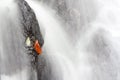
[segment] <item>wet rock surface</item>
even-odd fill
[[[21,17],[22,15],[21,20],[23,27],[23,32],[25,33],[22,33],[26,36],[24,37],[30,36],[30,37],[34,36],[36,40],[37,39],[38,40],[41,46],[43,46],[44,41],[42,35],[40,31],[40,28],[37,20],[35,15],[33,11],[27,3],[26,1],[22,0],[18,2],[18,3],[20,7],[19,6],[21,13]]]
[[[41,46],[43,46],[44,42],[42,35],[40,31],[39,25],[35,15],[34,12],[27,3],[28,2],[26,2],[23,0],[19,2],[18,2],[21,14],[21,19],[20,17],[23,27],[23,35],[26,37],[30,36],[30,38],[34,38],[33,37],[39,41]],[[46,59],[44,54],[45,52],[44,50],[43,55],[36,55],[36,57],[32,57],[34,56],[30,57],[31,60],[34,58],[38,59],[30,62],[32,62],[31,68],[32,67],[34,68],[37,73],[37,80],[52,80],[54,76],[55,75],[51,73],[53,73],[52,70],[52,69],[49,62],[47,58]],[[30,79],[30,80],[34,80],[35,78],[35,76],[33,72],[32,72],[30,76],[31,76]],[[36,52],[33,52],[33,54],[36,54]],[[54,80],[56,80],[55,78]]]

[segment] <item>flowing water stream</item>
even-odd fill
[[[40,56],[44,56],[48,64],[47,63],[47,68],[51,67],[49,68],[52,70],[47,69],[43,71],[43,75],[42,80],[120,80],[120,53],[119,55],[120,49],[119,51],[120,45],[120,10],[119,11],[120,5],[120,1],[118,0],[77,0],[76,1],[72,0],[40,0],[42,1],[34,0],[36,1],[30,0],[26,0],[35,13],[39,23],[44,39],[43,54]],[[25,65],[29,62],[28,56],[23,53],[25,52],[24,48],[21,48],[23,44],[22,43],[24,42],[24,38],[21,34],[20,27],[21,25],[19,19],[18,7],[13,0],[9,0],[6,2],[5,0],[1,0],[0,3],[0,59],[0,80],[29,80],[27,76],[32,76],[36,73],[30,74],[29,67]],[[36,80],[36,78],[32,79],[29,79],[32,80]],[[10,51],[14,48],[13,52]],[[13,37],[13,36],[17,36],[18,37]],[[15,71],[15,74],[11,74],[14,73]]]

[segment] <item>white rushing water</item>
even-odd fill
[[[22,33],[21,35],[22,30],[21,32],[21,27],[19,17],[18,8],[19,10],[18,6],[14,0],[0,0],[0,80],[26,80],[28,79],[27,75],[28,77],[28,69],[24,64],[26,64],[27,59],[25,57],[23,44],[22,44],[24,39],[23,38]],[[24,66],[24,69],[19,69],[23,67],[23,64]]]
[[[91,0],[91,3],[94,2],[96,11],[95,15],[91,14],[91,8],[88,1],[88,4],[87,1],[89,0],[77,0],[76,3],[78,3],[77,7],[80,7],[78,2],[83,2],[79,4],[82,4],[84,10],[81,9],[81,13],[79,14],[80,16],[82,12],[83,13],[85,14],[81,16],[87,23],[78,27],[80,27],[77,33],[82,35],[78,35],[74,45],[73,44],[69,37],[73,37],[69,35],[69,33],[64,30],[66,26],[62,21],[61,16],[57,15],[55,10],[41,2],[37,1],[30,0],[26,0],[34,11],[35,13],[42,31],[45,41],[43,48],[46,52],[47,53],[43,53],[48,59],[51,63],[51,65],[54,71],[53,71],[56,78],[53,79],[60,80],[120,80],[120,49],[119,51],[120,45],[120,14],[120,9],[119,11],[120,5],[120,1],[118,0]],[[2,80],[18,80],[18,77],[23,77],[28,75],[24,74],[28,72],[27,71],[24,72],[24,71],[19,74],[16,74],[12,79],[8,79],[11,77],[8,77],[2,76]],[[94,17],[96,18],[88,23],[87,21],[86,14],[88,18],[89,16]],[[70,2],[70,0],[66,0],[66,2]],[[81,27],[86,27],[82,30]],[[28,79],[20,78],[24,80]],[[81,23],[80,21],[78,24]],[[23,74],[20,76],[18,75]],[[72,25],[71,30],[73,26]],[[73,5],[68,5],[71,6]],[[77,15],[72,15],[75,16]],[[1,31],[1,26],[0,29]],[[2,55],[1,53],[0,56]]]
[[[120,21],[119,14],[120,12],[119,7],[120,2],[117,0],[98,0],[94,2],[97,11],[95,19],[96,20],[91,21],[84,25],[78,27],[86,27],[85,30],[82,35],[78,36],[77,40],[76,45],[73,46],[68,37],[67,32],[65,32],[64,28],[65,26],[57,16],[55,11],[49,8],[45,5],[43,5],[43,3],[28,1],[28,2],[35,12],[38,20],[40,24],[44,29],[45,37],[45,43],[44,47],[46,48],[47,52],[47,57],[48,55],[51,61],[51,65],[53,65],[54,72],[55,76],[57,74],[59,75],[56,76],[57,80],[61,80],[58,76],[62,77],[63,80],[112,80],[119,80],[120,78],[120,68],[119,70],[120,64],[120,60],[119,47],[120,49],[119,43],[120,37],[119,33],[120,29],[119,25]],[[90,15],[89,10],[90,12],[91,8],[88,8],[89,4],[85,6],[87,0],[79,0],[75,2],[83,2],[80,4],[82,4],[84,8],[82,9],[88,9],[88,11],[83,10],[84,12],[83,18],[85,17],[84,15],[93,16],[95,15]],[[83,30],[78,30],[81,31]]]

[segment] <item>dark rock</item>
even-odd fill
[[[40,46],[43,46],[44,42],[42,35],[40,31],[40,28],[34,12],[31,8],[26,1],[22,0],[18,2],[19,7],[20,9],[21,17],[21,21],[23,28],[22,26],[23,31],[23,35],[27,38],[27,37],[31,37],[29,38],[32,39],[34,43],[34,40],[38,40],[40,44]],[[37,72],[37,76],[38,80],[41,80],[42,73],[42,69],[44,69],[44,66],[45,62],[41,62],[43,60],[44,60],[44,58],[40,58],[40,60],[37,54],[34,50],[31,51],[33,52],[29,53],[33,55],[30,55],[30,57],[32,65],[31,65],[36,72]],[[34,76],[31,76],[30,80],[34,80],[34,78],[31,78]],[[42,63],[39,64],[39,61]],[[29,48],[28,51],[30,52]]]

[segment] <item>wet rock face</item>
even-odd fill
[[[35,39],[38,39],[40,43],[41,47],[42,45],[43,47],[44,41],[42,37],[42,35],[39,28],[38,22],[34,13],[34,12],[27,3],[28,2],[26,2],[22,0],[18,2],[20,10],[21,16],[21,20],[23,27],[23,33],[26,38],[29,36],[31,39],[31,37],[35,37]],[[45,55],[41,55],[36,57],[37,59],[38,60],[34,62],[36,63],[32,65],[33,68],[35,64],[35,69],[37,73],[37,80],[59,80],[57,79],[56,79],[55,74],[53,74],[54,72],[52,71],[54,71],[51,65],[50,60],[47,59]],[[31,76],[30,80],[35,80],[34,76],[34,72],[33,75],[31,72],[30,75],[31,73],[30,77]],[[33,58],[34,57],[30,57],[31,61]]]
[[[45,63],[44,61],[44,57],[38,56],[36,52],[33,48],[33,42],[34,44],[35,40],[39,40],[38,41],[41,47],[43,46],[44,42],[42,35],[40,31],[40,28],[34,12],[30,7],[26,1],[22,0],[18,2],[19,7],[21,15],[21,18],[20,18],[22,25],[23,34],[26,39],[27,39],[28,36],[32,42],[32,46],[28,48],[29,47],[26,47],[27,53],[28,51],[28,56],[30,56],[29,59],[30,57],[30,61],[32,65],[31,66],[37,73],[37,77],[38,75],[37,79],[40,80],[41,80],[42,72],[42,71],[44,68]],[[32,74],[30,80],[34,80],[36,78],[33,78],[33,76],[36,77],[33,75]]]
[[[21,21],[23,28],[22,27],[23,31],[23,36],[24,34],[25,38],[30,37],[30,39],[32,43],[30,44],[32,44],[30,48],[27,50],[32,52],[27,52],[34,56],[33,59],[34,57],[33,61],[38,60],[36,58],[38,57],[37,53],[34,51],[33,47],[35,40],[38,40],[39,43],[42,48],[44,41],[42,35],[40,31],[39,25],[35,15],[33,11],[27,3],[26,1],[22,0],[18,2],[20,10],[21,16]]]
[[[38,40],[41,46],[43,46],[44,41],[42,35],[40,31],[39,25],[35,15],[33,11],[27,3],[26,1],[23,0],[19,1],[19,4],[18,2],[21,13],[21,17],[22,15],[21,20],[23,27],[23,33],[25,37],[30,37],[34,36],[36,40],[37,39]]]

